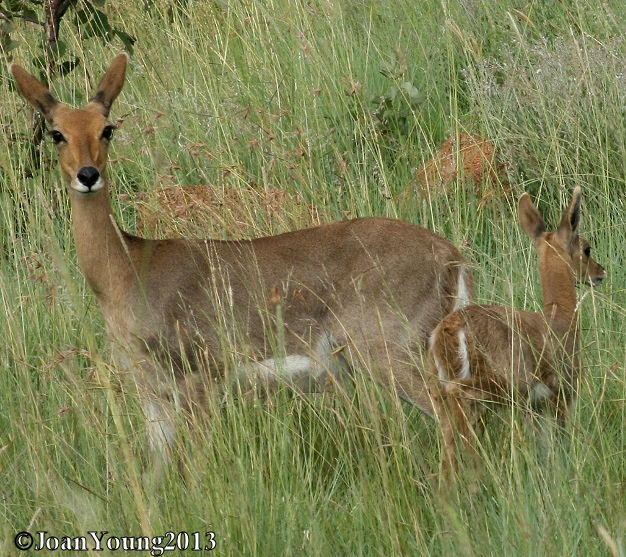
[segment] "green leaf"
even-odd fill
[[[67,46],[66,42],[62,40],[58,40],[56,44],[55,52],[53,53],[56,58],[59,58],[63,56],[67,51]]]
[[[12,23],[11,21],[4,21],[0,22],[0,33],[3,33],[8,35],[12,33],[14,31],[15,27]]]
[[[75,14],[76,20],[76,25],[78,26],[87,24],[90,18],[91,14],[89,10],[87,9],[79,9],[81,10],[76,10]]]
[[[33,66],[37,68],[45,68],[47,65],[47,60],[45,56],[46,55],[41,54],[41,55],[35,57],[32,61]]]
[[[401,88],[404,92],[408,98],[411,104],[414,105],[418,104],[422,102],[423,98],[419,91],[412,83],[408,82],[402,82]]]
[[[98,7],[104,7],[105,3],[105,0],[92,0],[94,5]]]
[[[22,3],[18,0],[4,0],[2,3],[5,11],[11,15],[15,15],[19,13],[22,8]]]
[[[12,39],[9,39],[4,45],[4,52],[8,52],[15,49],[16,48],[20,45],[20,42]]]
[[[398,88],[396,86],[392,86],[389,90],[388,97],[390,101],[390,104],[395,101],[399,92]]]
[[[111,27],[109,23],[108,18],[106,14],[99,10],[94,10],[93,12],[91,24],[99,36],[105,37],[111,33]]]
[[[388,78],[394,78],[395,68],[394,64],[392,64],[386,61],[382,61],[381,66],[380,73],[384,76]]]
[[[132,56],[134,49],[134,45],[136,41],[136,38],[122,31],[115,29],[114,32],[119,38],[122,42],[126,51],[128,51]]]
[[[76,56],[72,60],[68,60],[59,65],[58,69],[60,76],[64,76],[71,72],[79,64],[79,60]]]
[[[21,16],[27,18],[29,18],[33,20],[38,20],[38,16],[37,13],[31,8],[26,6],[22,8],[21,12]]]

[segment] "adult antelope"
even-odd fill
[[[106,120],[112,104],[122,89],[128,57],[122,53],[114,59],[91,101],[81,110],[72,109],[58,102],[45,86],[16,64],[9,67],[22,94],[47,119],[71,200],[73,232],[80,267],[99,302],[113,347],[116,364],[133,371],[146,416],[151,447],[169,451],[175,438],[171,412],[198,404],[212,391],[219,390],[230,380],[271,383],[282,377],[305,390],[320,389],[347,370],[358,371],[360,362],[369,361],[368,373],[432,416],[433,407],[423,376],[416,364],[414,351],[425,348],[429,334],[444,315],[467,303],[472,293],[472,278],[461,255],[449,242],[423,228],[396,220],[377,218],[356,219],[248,241],[229,241],[182,239],[153,240],[136,237],[119,229],[113,218],[106,175],[107,154],[114,127]],[[232,346],[240,350],[233,357]]]
[[[458,432],[464,444],[474,451],[472,429],[485,402],[510,400],[511,394],[522,396],[532,404],[548,405],[560,421],[564,419],[567,408],[576,392],[580,369],[578,350],[579,336],[575,282],[598,284],[605,278],[604,268],[591,258],[589,242],[577,235],[580,210],[581,188],[575,187],[571,202],[555,232],[548,232],[541,216],[526,192],[519,199],[518,216],[522,229],[533,241],[538,257],[544,304],[542,313],[532,313],[508,307],[469,305],[446,316],[430,336],[428,355],[429,365],[439,384],[433,396],[441,425],[448,470],[455,468],[455,437]]]

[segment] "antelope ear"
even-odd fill
[[[86,108],[91,108],[107,117],[110,111],[112,104],[119,94],[124,84],[128,56],[125,52],[114,58],[109,68],[99,84],[97,91],[89,104]]]
[[[48,122],[51,122],[56,109],[60,104],[52,95],[47,87],[20,66],[16,64],[11,64],[8,69],[13,76],[19,90],[25,99],[37,110],[43,115]]]
[[[573,192],[571,201],[561,220],[557,233],[567,242],[572,242],[576,235],[580,219],[580,209],[582,193],[581,189],[578,185]]]
[[[546,229],[545,223],[538,210],[533,203],[528,193],[524,193],[520,198],[518,205],[518,219],[523,230],[533,240],[537,239]]]

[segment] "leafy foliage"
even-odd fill
[[[64,75],[72,71],[79,62],[79,58],[71,53],[67,43],[59,38],[61,22],[68,9],[72,9],[74,27],[82,29],[82,33],[85,38],[97,38],[104,42],[109,42],[116,37],[121,41],[125,49],[132,54],[135,38],[121,29],[110,24],[109,19],[104,10],[105,0],[4,0],[0,6],[0,47],[6,54],[20,46],[20,40],[16,38],[16,21],[21,20],[41,28],[42,32],[36,53],[32,61],[35,67],[46,68],[53,73]],[[47,74],[42,69],[42,79]]]
[[[380,73],[393,82],[384,94],[375,97],[371,100],[374,106],[373,117],[382,133],[398,133],[406,135],[410,131],[411,122],[415,116],[415,112],[424,100],[424,96],[412,82],[407,80],[407,67],[406,54],[398,49],[394,49],[392,62],[382,62]]]

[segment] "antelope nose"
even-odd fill
[[[86,166],[88,167],[83,167],[78,171],[77,176],[78,180],[85,186],[90,189],[94,185],[100,176],[98,169],[92,166]]]

